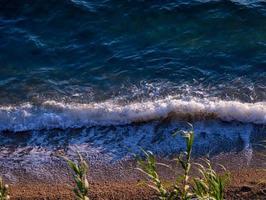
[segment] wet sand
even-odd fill
[[[123,161],[113,164],[108,165],[98,164],[100,165],[94,164],[90,166],[90,171],[88,175],[90,183],[90,199],[156,199],[156,193],[145,185],[146,178],[135,169],[136,163],[132,161]],[[67,200],[74,199],[72,189],[74,185],[71,174],[71,171],[67,168],[66,164],[60,161],[56,161],[47,166],[47,169],[50,170],[50,177],[43,174],[37,175],[28,171],[16,169],[16,181],[5,179],[10,185],[10,194],[13,199],[29,200],[32,199],[46,199],[53,200],[58,199]],[[217,155],[211,159],[214,164],[223,164],[230,171],[231,180],[226,190],[226,199],[266,199],[266,176],[265,159],[259,155],[253,155],[251,161],[247,157],[247,152],[243,152],[239,153],[230,153]],[[172,173],[163,168],[159,168],[159,172],[168,184],[174,177]],[[164,159],[159,160],[171,164],[171,161]]]

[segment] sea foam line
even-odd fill
[[[159,100],[127,104],[128,105],[120,105],[110,101],[100,103],[82,104],[71,103],[69,104],[53,101],[45,101],[42,105],[37,107],[30,104],[26,104],[13,107],[12,106],[0,107],[0,131],[6,130],[13,131],[22,131],[59,128],[65,129],[68,128],[76,128],[95,125],[118,125],[129,124],[135,122],[143,122],[153,120],[166,118],[170,115],[178,119],[187,116],[192,117],[203,116],[201,117],[210,116],[225,121],[237,121],[247,123],[262,124],[266,124],[266,102],[250,103],[243,103],[236,101],[225,101],[219,100],[213,101],[206,99],[196,99],[187,101],[183,100],[175,99],[172,97],[167,97],[167,98]]]

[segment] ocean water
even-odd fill
[[[185,127],[184,121],[191,121],[194,125],[198,140],[198,151],[206,153],[236,150],[239,146],[243,149],[250,148],[252,139],[262,140],[265,135],[266,113],[266,3],[262,0],[193,0],[189,1],[183,0],[149,1],[139,0],[67,0],[63,1],[39,0],[30,2],[17,0],[13,1],[0,0],[0,114],[1,160],[20,158],[43,158],[56,149],[70,149],[75,146],[84,152],[100,152],[111,157],[120,158],[127,156],[129,152],[137,152],[140,146],[164,155],[170,155],[176,152],[176,146],[181,140],[173,140],[171,134],[175,129]],[[223,146],[219,145],[221,141],[225,141]]]

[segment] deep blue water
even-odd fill
[[[17,104],[21,102],[32,102],[55,99],[67,101],[84,102],[100,101],[120,97],[129,101],[163,96],[171,94],[187,96],[216,97],[226,100],[238,100],[246,102],[266,101],[266,3],[262,1],[248,1],[244,0],[228,1],[184,1],[180,0],[156,1],[119,1],[99,0],[95,1],[83,0],[67,0],[63,1],[37,0],[32,2],[24,1],[9,1],[1,0],[0,5],[0,104]]]
[[[170,155],[177,152],[182,139],[174,140],[171,134],[174,130],[186,128],[182,121],[191,121],[194,125],[196,136],[196,149],[201,153],[218,153],[223,151],[246,150],[250,159],[252,141],[265,140],[266,108],[266,2],[262,0],[218,0],[214,1],[202,0],[193,1],[181,0],[131,0],[37,0],[33,1],[13,0],[0,0],[0,147],[0,160],[10,168],[9,160],[21,167],[28,162],[34,166],[51,155],[53,151],[62,150],[69,151],[76,145],[81,152],[85,152],[94,159],[98,159],[122,158],[128,155],[129,151],[139,152],[139,146],[164,155]]]

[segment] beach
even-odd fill
[[[18,0],[0,0],[0,176],[4,180],[0,184],[0,200],[2,195],[7,199],[56,199],[69,200],[81,196],[86,200],[86,195],[93,199],[150,199],[174,197],[178,199],[204,198],[225,199],[265,199],[266,138],[266,3],[262,0],[190,0],[145,1],[141,0],[67,0],[63,1],[47,0],[24,1]],[[210,159],[211,165],[196,165],[203,159]],[[159,166],[157,175],[157,161],[168,165],[172,170]],[[182,180],[174,186],[170,186],[178,176]],[[160,193],[156,192],[146,185],[153,184]],[[76,185],[80,186],[75,196],[72,190]],[[142,166],[138,166],[137,161],[147,159]],[[86,162],[82,162],[77,155],[81,155]],[[86,163],[90,166],[86,175]],[[226,176],[227,172],[231,175],[231,180]],[[226,169],[222,170],[219,164],[223,165]]]
[[[148,187],[145,183],[148,179],[136,170],[136,164],[133,162],[128,161],[110,166],[91,166],[88,176],[90,184],[90,199],[157,199],[157,193],[152,189]],[[27,172],[18,170],[16,175],[20,178],[15,183],[11,183],[10,188],[10,192],[12,195],[12,199],[74,199],[73,189],[74,185],[71,172],[65,163],[59,163],[51,167],[52,171],[49,172],[55,175],[47,177],[44,174],[37,176]],[[224,165],[230,170],[230,183],[226,186],[225,199],[264,199],[266,193],[265,189],[266,185],[266,174],[265,169],[260,166],[253,165],[247,166],[246,161],[242,153],[231,153],[233,154],[222,155],[215,157],[211,160],[215,163],[219,163]],[[163,168],[160,168],[160,173],[165,177],[165,181],[170,185],[170,181],[174,178],[171,173]],[[258,158],[253,158],[252,162],[259,161],[266,162],[259,155]],[[169,163],[169,160],[164,160],[161,162]]]

